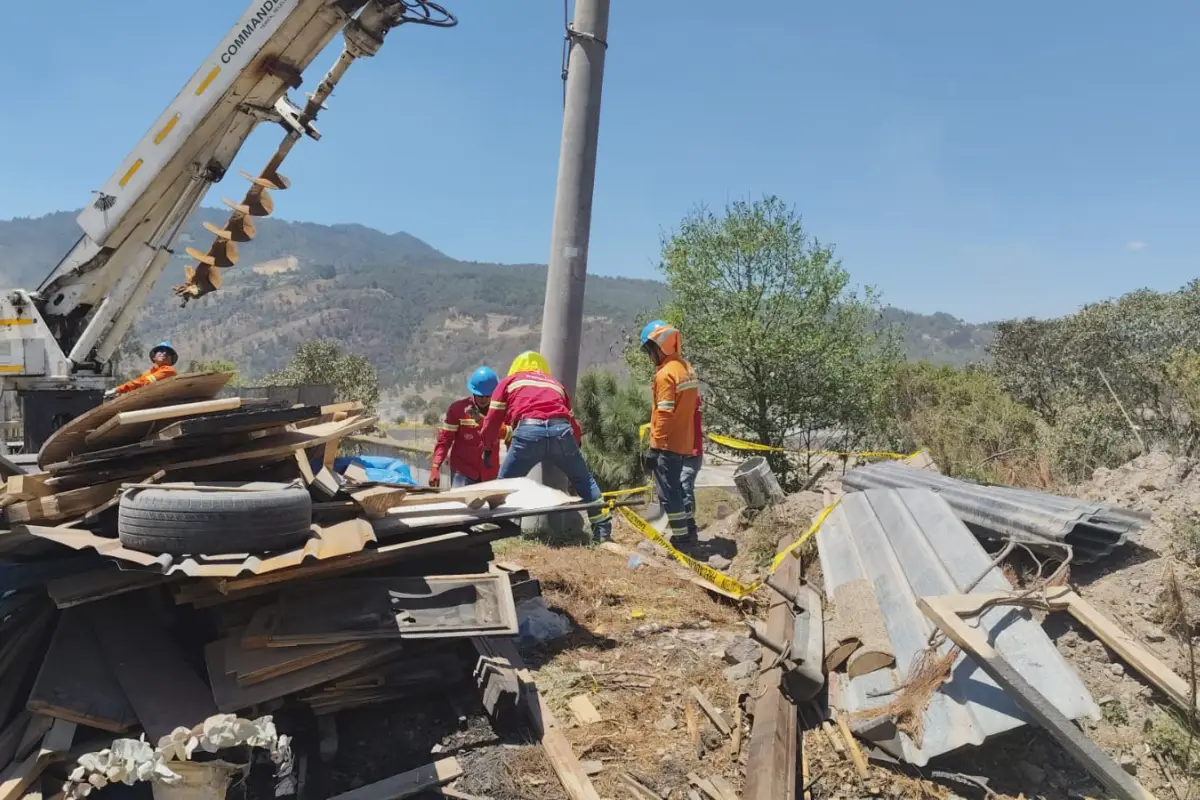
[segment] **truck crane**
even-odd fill
[[[237,153],[259,122],[280,124],[285,134],[276,152],[259,175],[240,174],[251,184],[241,201],[222,200],[232,212],[225,226],[204,225],[215,238],[207,253],[188,246],[186,253],[194,263],[184,269],[184,282],[173,289],[184,303],[220,288],[222,271],[237,264],[237,244],[255,237],[254,217],[268,216],[274,208],[270,192],[289,188],[289,181],[278,170],[295,144],[303,138],[320,139],[314,120],[352,62],[376,55],[389,31],[408,23],[452,28],[457,17],[430,0],[255,0],[76,218],[82,235],[36,290],[0,290],[0,391],[17,391],[22,406],[26,450],[36,449],[60,425],[99,402],[105,385],[112,379],[112,357],[148,294],[174,256],[176,241],[211,186],[222,180]],[[286,92],[301,87],[303,72],[340,31],[345,42],[337,59],[302,106],[293,103]]]

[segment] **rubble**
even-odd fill
[[[595,795],[511,644],[518,631],[562,635],[564,618],[544,606],[538,581],[517,565],[494,561],[491,542],[519,534],[521,516],[586,507],[565,494],[522,478],[445,491],[373,481],[337,453],[343,439],[376,423],[357,403],[302,407],[236,397],[214,400],[230,375],[203,373],[169,378],[87,412],[56,431],[37,457],[43,471],[13,476],[0,499],[10,529],[0,532],[0,771],[0,799],[16,798],[29,786],[65,782],[69,796],[80,796],[108,781],[176,781],[179,757],[244,744],[273,747],[278,713],[298,725],[391,700],[461,691],[474,672],[481,697],[495,724],[533,727],[574,798]],[[346,793],[350,797],[451,783],[463,770],[452,758]],[[326,736],[295,740],[308,772],[337,749],[337,729],[324,725]],[[307,772],[280,766],[279,784],[295,795]]]

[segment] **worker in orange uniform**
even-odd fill
[[[692,511],[687,508],[683,479],[684,460],[694,456],[699,395],[699,381],[692,367],[681,358],[682,340],[678,330],[661,319],[646,324],[641,333],[642,348],[653,360],[656,368],[652,386],[653,396],[647,456],[647,463],[652,472],[659,501],[667,516],[671,543],[676,546],[693,544],[697,538]]]
[[[150,350],[149,357],[152,363],[152,367],[139,376],[105,392],[105,399],[109,399],[118,395],[127,393],[167,378],[176,376],[177,372],[174,366],[178,359],[178,355],[169,342],[163,341]]]
[[[483,454],[482,423],[490,405],[492,395],[499,381],[497,375],[490,367],[480,366],[467,379],[468,395],[451,403],[440,426],[432,458],[429,485],[434,488],[440,484],[440,467],[449,456],[452,489],[496,479],[499,467],[494,460],[484,465]]]
[[[524,477],[538,464],[549,463],[564,473],[581,499],[590,503],[602,500],[601,492],[580,451],[581,429],[573,414],[569,396],[564,386],[552,377],[546,360],[538,352],[526,351],[515,358],[505,378],[500,381],[493,395],[483,430],[485,462],[497,453],[499,436],[505,423],[511,427],[512,433],[508,451],[499,471],[499,478]],[[594,542],[599,543],[611,539],[611,511],[606,507],[589,511],[588,516]]]

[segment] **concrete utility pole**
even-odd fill
[[[554,375],[573,396],[577,383],[589,239],[599,133],[602,87],[611,0],[575,0],[574,20],[567,28],[569,43],[565,76],[563,125],[540,349]],[[565,533],[579,522],[579,514],[530,519],[531,526],[542,532]],[[565,488],[567,479],[549,464],[540,476],[536,470],[531,476],[557,488]]]
[[[576,0],[574,21],[569,28],[570,44],[560,156],[540,348],[556,378],[573,394],[577,381],[589,239],[600,120],[601,98],[610,5],[610,0]]]

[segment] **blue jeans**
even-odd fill
[[[689,534],[697,534],[698,530],[695,519],[696,502],[695,497],[695,486],[697,477],[703,462],[703,455],[685,457],[682,462],[681,477],[685,509],[689,515]]]
[[[473,485],[479,481],[477,481],[464,474],[458,473],[451,471],[451,488],[460,488]]]
[[[522,421],[516,426],[507,453],[499,471],[499,478],[524,477],[538,464],[549,463],[561,471],[567,477],[578,496],[585,502],[596,502],[602,499],[601,492],[578,447],[570,423],[565,421],[539,421]],[[611,511],[607,508],[589,511],[588,518],[594,539],[608,539],[611,535]]]
[[[682,472],[685,456],[670,451],[660,450],[657,454],[653,475],[655,487],[659,502],[667,516],[670,537],[673,542],[689,542],[695,535],[691,512],[686,505]]]

